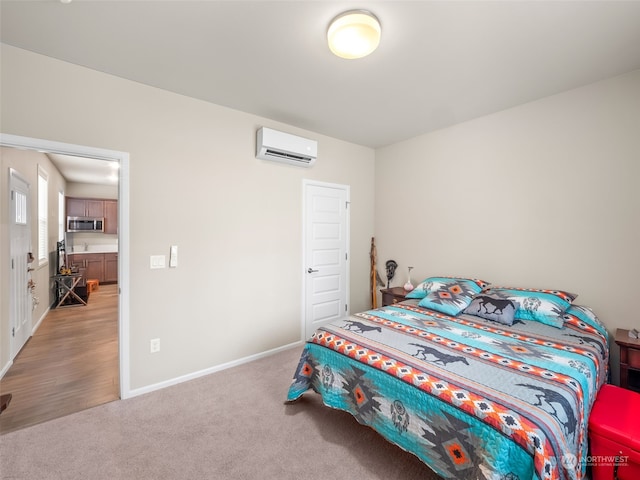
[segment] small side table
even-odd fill
[[[628,330],[624,329],[616,329],[615,342],[620,346],[620,387],[639,392],[640,392],[640,339],[635,339],[628,336]]]
[[[396,303],[404,301],[407,293],[403,287],[392,287],[387,289],[381,289],[382,297],[382,306],[392,305]]]
[[[56,283],[56,286],[58,294],[58,300],[55,308],[62,306],[68,298],[79,303],[75,304],[86,306],[87,302],[77,294],[75,290],[79,283],[83,278],[81,274],[72,274],[70,275],[56,275],[52,277]]]

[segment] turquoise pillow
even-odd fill
[[[432,277],[422,282],[429,286],[428,291],[418,304],[421,307],[426,308],[443,313],[448,315],[455,316],[468,307],[475,295],[481,291],[485,282],[472,279],[439,277]],[[421,289],[426,292],[426,288]]]
[[[482,280],[457,277],[429,277],[416,286],[416,288],[404,296],[407,299],[411,298],[418,299],[423,299],[432,291],[434,291],[448,284],[462,282],[476,285],[481,288],[479,291],[489,285],[489,283]]]
[[[603,323],[599,320],[593,311],[588,307],[580,305],[576,305],[572,304],[564,313],[564,318],[570,315],[576,317],[580,321],[594,328],[602,333],[608,338],[608,333],[606,328]]]
[[[558,290],[532,289],[528,289],[511,287],[507,288],[501,287],[491,287],[484,292],[486,293],[496,295],[500,298],[511,300],[517,305],[516,311],[514,316],[516,319],[536,321],[545,324],[559,328],[564,326],[563,314],[570,307],[571,303],[578,295]]]

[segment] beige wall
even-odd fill
[[[83,183],[73,182],[67,182],[66,192],[66,196],[77,197],[107,199],[118,199],[118,187],[110,185],[100,185]]]
[[[302,180],[306,178],[351,186],[351,310],[368,308],[369,245],[373,230],[374,178],[374,151],[369,149],[244,113],[117,78],[15,48],[2,45],[2,132],[12,134],[126,152],[130,153],[130,315],[131,389],[143,388],[295,342],[301,339],[302,231],[301,220]],[[319,157],[315,167],[308,169],[255,160],[255,130],[263,125],[319,140]],[[179,245],[179,268],[149,270],[149,255],[168,254],[170,245]],[[149,339],[161,338],[161,352],[149,354]]]
[[[31,265],[36,269],[30,274],[36,285],[34,296],[38,299],[38,304],[32,312],[32,321],[33,327],[43,318],[54,299],[51,277],[55,272],[56,264],[55,254],[58,237],[58,193],[65,188],[66,182],[52,163],[44,153],[0,147],[0,205],[0,236],[2,240],[0,244],[0,305],[0,371],[6,366],[10,356],[10,339],[7,334],[10,330],[9,301],[9,266],[8,261],[10,257],[9,242],[9,197],[6,193],[9,183],[9,169],[13,167],[29,183],[31,195],[30,212],[31,220],[31,250],[37,258],[38,240],[38,169],[39,165],[47,174],[48,180],[49,237],[48,242],[50,253],[50,262],[40,265],[36,261]]]
[[[304,178],[351,185],[351,311],[368,308],[368,250],[374,226],[380,264],[392,257],[401,264],[394,285],[404,284],[407,265],[412,265],[414,282],[433,274],[478,276],[497,284],[570,290],[580,294],[577,302],[591,306],[609,328],[638,326],[634,307],[635,274],[640,268],[639,196],[637,186],[639,175],[640,75],[638,71],[418,137],[375,151],[365,148],[222,107],[131,82],[3,45],[2,50],[2,132],[128,152],[130,156],[131,310],[131,388],[141,388],[297,341],[300,337],[301,279],[301,183]],[[255,160],[254,133],[261,124],[318,139],[320,156],[316,166],[308,170]],[[149,254],[167,254],[170,244],[180,245],[180,265],[178,269],[149,270]],[[161,353],[149,355],[149,338],[161,337]]]
[[[575,303],[591,306],[612,333],[618,327],[640,327],[635,303],[640,267],[640,188],[640,70],[421,136],[376,151],[376,234],[380,264],[391,257],[400,264],[396,286],[405,283],[407,265],[415,266],[414,281],[432,275],[456,275],[480,277],[495,284],[568,290],[580,294]]]

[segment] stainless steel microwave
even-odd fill
[[[66,232],[97,232],[101,233],[104,232],[104,217],[73,217],[69,216],[67,219],[67,225]]]

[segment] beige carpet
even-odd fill
[[[387,442],[370,428],[359,425],[349,414],[324,407],[315,393],[309,391],[297,403],[285,405],[284,400],[302,348],[295,348],[263,359],[139,397],[110,403],[22,430],[0,436],[0,478],[7,480],[56,479],[72,480],[129,479],[337,479],[434,480],[439,478],[414,456]]]

